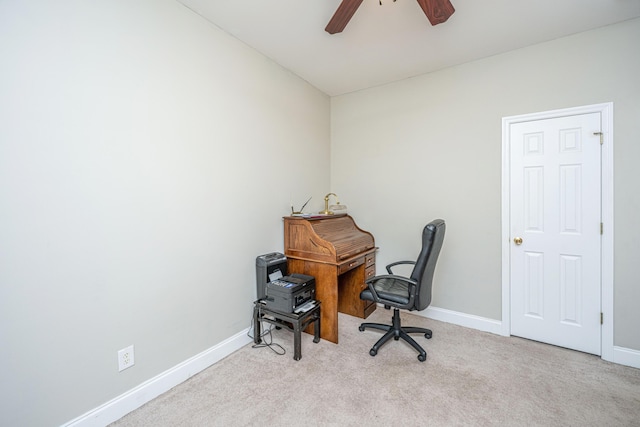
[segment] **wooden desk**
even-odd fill
[[[372,301],[364,301],[359,298],[360,292],[366,288],[365,279],[375,275],[375,245],[373,235],[359,228],[350,215],[336,215],[316,218],[284,217],[284,243],[289,273],[299,273],[314,276],[316,280],[316,299],[322,303],[321,318],[321,338],[338,344],[338,312],[344,313],[366,319],[377,307]]]

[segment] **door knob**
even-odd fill
[[[521,237],[518,237],[514,238],[514,243],[517,245],[521,245],[523,243],[523,239]]]

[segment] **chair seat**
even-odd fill
[[[408,282],[394,278],[386,278],[384,277],[374,282],[374,288],[381,300],[387,300],[384,302],[394,302],[402,306],[406,306],[410,302],[409,287]],[[367,288],[361,292],[360,297],[362,300],[377,301],[370,289]]]

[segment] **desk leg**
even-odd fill
[[[316,276],[316,294],[317,298],[322,304],[320,315],[322,327],[321,335],[322,339],[330,341],[337,344],[339,335],[338,330],[338,284],[337,267],[329,265],[316,264],[317,269]]]
[[[288,259],[288,269],[289,273],[299,273],[309,275],[315,277],[316,281],[316,300],[320,301],[322,305],[321,313],[320,313],[322,328],[321,336],[323,340],[338,343],[338,267],[334,265],[294,259]]]

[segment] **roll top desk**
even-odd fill
[[[338,312],[362,318],[368,317],[376,308],[375,302],[361,300],[359,296],[361,291],[366,288],[365,280],[375,275],[375,242],[372,234],[359,228],[351,216],[345,214],[305,218],[301,217],[284,217],[284,245],[289,273],[299,273],[314,276],[316,280],[316,299],[322,302],[321,321],[321,338],[338,344]]]

